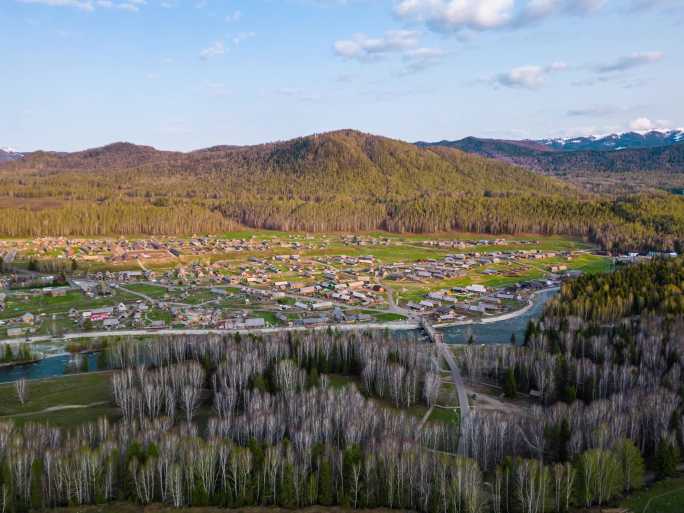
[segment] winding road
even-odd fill
[[[436,344],[446,362],[449,367],[453,383],[456,388],[459,404],[461,420],[461,424],[470,417],[471,411],[464,382],[461,375],[460,370],[448,345],[443,342],[443,337],[428,321],[424,320],[422,325],[429,338]],[[464,456],[463,438],[462,435],[459,439],[458,453]]]

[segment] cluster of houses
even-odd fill
[[[0,255],[24,254],[38,256],[48,256],[98,262],[121,262],[141,260],[152,260],[156,261],[171,260],[181,256],[202,256],[244,251],[256,252],[277,249],[286,249],[291,250],[320,248],[328,242],[306,237],[290,236],[286,238],[274,238],[262,240],[255,238],[229,239],[211,236],[187,238],[165,237],[150,239],[76,239],[60,237],[51,237],[22,240],[0,241]]]
[[[538,245],[540,241],[534,240],[517,240],[513,241],[502,238],[496,238],[498,239],[460,240],[425,240],[419,241],[419,244],[430,247],[462,249],[473,248],[480,246],[501,246],[514,244],[519,245]]]
[[[543,280],[537,280],[502,289],[491,289],[479,284],[474,284],[463,287],[457,287],[431,292],[421,301],[408,303],[407,307],[440,323],[459,321],[469,318],[502,315],[519,309],[528,303],[532,293],[538,290],[559,285],[560,281],[557,277]]]
[[[0,320],[0,327],[6,327],[6,332],[8,337],[18,337],[30,333],[34,333],[36,330],[36,326],[37,318],[31,312],[27,312],[15,318],[6,320]],[[4,299],[0,293],[0,311],[4,310]]]
[[[656,258],[675,258],[679,255],[675,252],[661,252],[652,251],[642,254],[635,252],[631,252],[624,254],[618,256],[614,258],[615,263],[621,264],[625,264],[638,263],[644,261],[650,260]]]
[[[497,264],[516,262],[521,263],[527,261],[561,257],[571,261],[574,255],[570,252],[557,253],[559,252],[535,250],[512,250],[510,251],[498,251],[483,253],[476,252],[452,254],[440,259],[431,259],[410,263],[397,262],[379,267],[378,273],[382,278],[397,281],[415,281],[419,282],[464,277],[469,269],[476,266],[485,268],[481,273],[487,275],[496,275],[502,273],[496,268]],[[560,272],[567,271],[568,267],[566,264],[557,264],[549,267],[548,272]],[[507,268],[505,272],[508,277],[522,273],[522,268],[516,269]],[[491,269],[486,266],[493,266]]]

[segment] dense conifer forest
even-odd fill
[[[343,131],[252,147],[217,147],[184,154],[121,143],[71,154],[36,152],[21,160],[0,165],[0,232],[3,236],[157,234],[217,233],[240,226],[286,230],[325,231],[353,231],[383,229],[396,232],[427,232],[457,230],[497,234],[514,233],[564,234],[593,240],[609,250],[643,249],[678,250],[684,237],[684,201],[675,195],[635,196],[615,199],[588,194],[562,181],[538,175],[518,167],[447,148],[419,148],[410,144],[352,131]]]

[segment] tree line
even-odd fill
[[[249,148],[218,147],[182,155],[129,145],[118,145],[66,155],[37,153],[28,158],[0,166],[0,235],[13,237],[106,235],[215,233],[232,230],[238,225],[254,228],[307,231],[357,231],[382,229],[394,232],[430,232],[456,230],[496,234],[533,233],[577,236],[596,242],[609,251],[642,250],[681,250],[684,237],[684,198],[668,194],[612,198],[588,195],[562,182],[496,161],[445,148],[421,149],[407,143],[347,131]]]
[[[539,407],[532,418],[495,418],[491,423],[466,422],[463,427],[433,422],[421,426],[418,418],[377,405],[376,398],[404,408],[417,402],[427,405],[436,402],[436,349],[411,337],[400,340],[383,331],[337,333],[330,331],[298,334],[279,333],[261,337],[175,336],[153,341],[126,339],[107,345],[108,358],[116,370],[112,377],[113,396],[123,418],[114,425],[105,418],[67,430],[29,423],[20,428],[9,422],[0,423],[0,511],[14,512],[69,505],[99,504],[113,500],[128,500],[143,504],[161,502],[176,507],[274,505],[293,508],[316,504],[409,509],[424,512],[471,513],[566,512],[576,505],[604,504],[612,498],[643,484],[644,461],[636,445],[624,436],[612,437],[605,422],[590,423],[597,414],[577,410],[568,415],[588,424],[571,428],[585,434],[590,441],[577,447],[568,440],[555,458],[545,452],[552,435],[545,417],[560,418],[559,412]],[[329,373],[357,376],[359,388],[332,386]],[[200,408],[212,410],[204,428],[196,420]],[[466,456],[456,454],[459,436],[466,437]],[[672,463],[663,449],[663,461]]]

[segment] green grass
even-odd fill
[[[329,381],[330,387],[337,389],[342,388],[350,384],[356,385],[356,381],[353,376],[349,376],[338,374],[327,374]]]
[[[146,316],[148,320],[153,321],[165,321],[167,324],[171,324],[174,318],[170,312],[156,308],[153,308],[148,311]]]
[[[0,312],[0,319],[5,319],[17,317],[27,312],[37,315],[44,314],[49,315],[55,313],[66,313],[72,308],[79,310],[91,309],[114,305],[128,298],[129,297],[114,291],[112,296],[92,298],[87,297],[79,291],[67,292],[64,296],[50,297],[52,296],[40,295],[31,297],[26,300],[21,300],[13,295],[7,297],[5,311]]]
[[[217,299],[217,296],[208,290],[198,290],[193,292],[185,298],[180,300],[181,302],[192,305],[196,305],[208,302]]]
[[[42,323],[36,334],[37,335],[51,335],[55,336],[72,331],[77,327],[74,321],[66,317],[59,317],[56,319],[46,318]]]
[[[105,405],[101,405],[87,408],[73,409],[15,417],[11,419],[16,425],[20,426],[28,422],[35,423],[48,423],[53,426],[58,427],[76,427],[85,423],[93,422],[102,417],[106,417],[113,421],[117,419],[121,416],[117,407]]]
[[[400,314],[389,312],[385,313],[381,313],[371,312],[375,319],[381,322],[388,322],[405,320],[407,318]]]
[[[427,413],[428,409],[427,407],[421,404],[414,405],[409,408],[398,408],[388,399],[382,399],[372,396],[367,398],[376,403],[377,406],[384,409],[388,409],[398,413],[402,411],[411,416],[421,419]],[[360,389],[358,377],[339,374],[327,374],[331,388],[342,388],[350,384],[352,384]]]
[[[155,299],[160,299],[164,297],[169,291],[164,287],[153,285],[147,284],[138,283],[126,285],[122,288],[148,296]]]
[[[423,299],[430,292],[443,289],[479,284],[492,288],[504,288],[522,282],[542,279],[548,276],[552,265],[561,264],[567,265],[569,270],[579,270],[586,273],[596,273],[609,271],[612,265],[611,258],[588,254],[576,255],[571,261],[560,257],[537,260],[525,260],[512,263],[502,263],[483,266],[477,266],[470,269],[464,277],[432,281],[427,283],[405,282],[397,282],[393,289],[401,291],[396,297],[403,302],[417,302]],[[487,275],[481,273],[486,269],[493,269],[501,274]]]
[[[457,409],[434,407],[428,420],[428,421],[433,422],[442,422],[450,424],[458,424],[460,420],[460,416]]]
[[[280,324],[280,322],[277,318],[275,313],[268,311],[254,311],[252,316],[259,318],[264,318],[265,322],[273,326]]]
[[[649,488],[633,493],[621,502],[620,506],[628,509],[634,513],[681,513],[684,509],[684,477],[679,477],[658,482]]]
[[[28,392],[28,401],[22,406],[17,398],[14,384],[6,384],[0,385],[0,417],[39,412],[51,407],[69,405],[83,405],[107,401],[111,401],[111,391],[109,373],[94,373],[69,376],[52,379],[31,381],[27,382]],[[72,413],[79,412],[83,410],[73,410]]]

